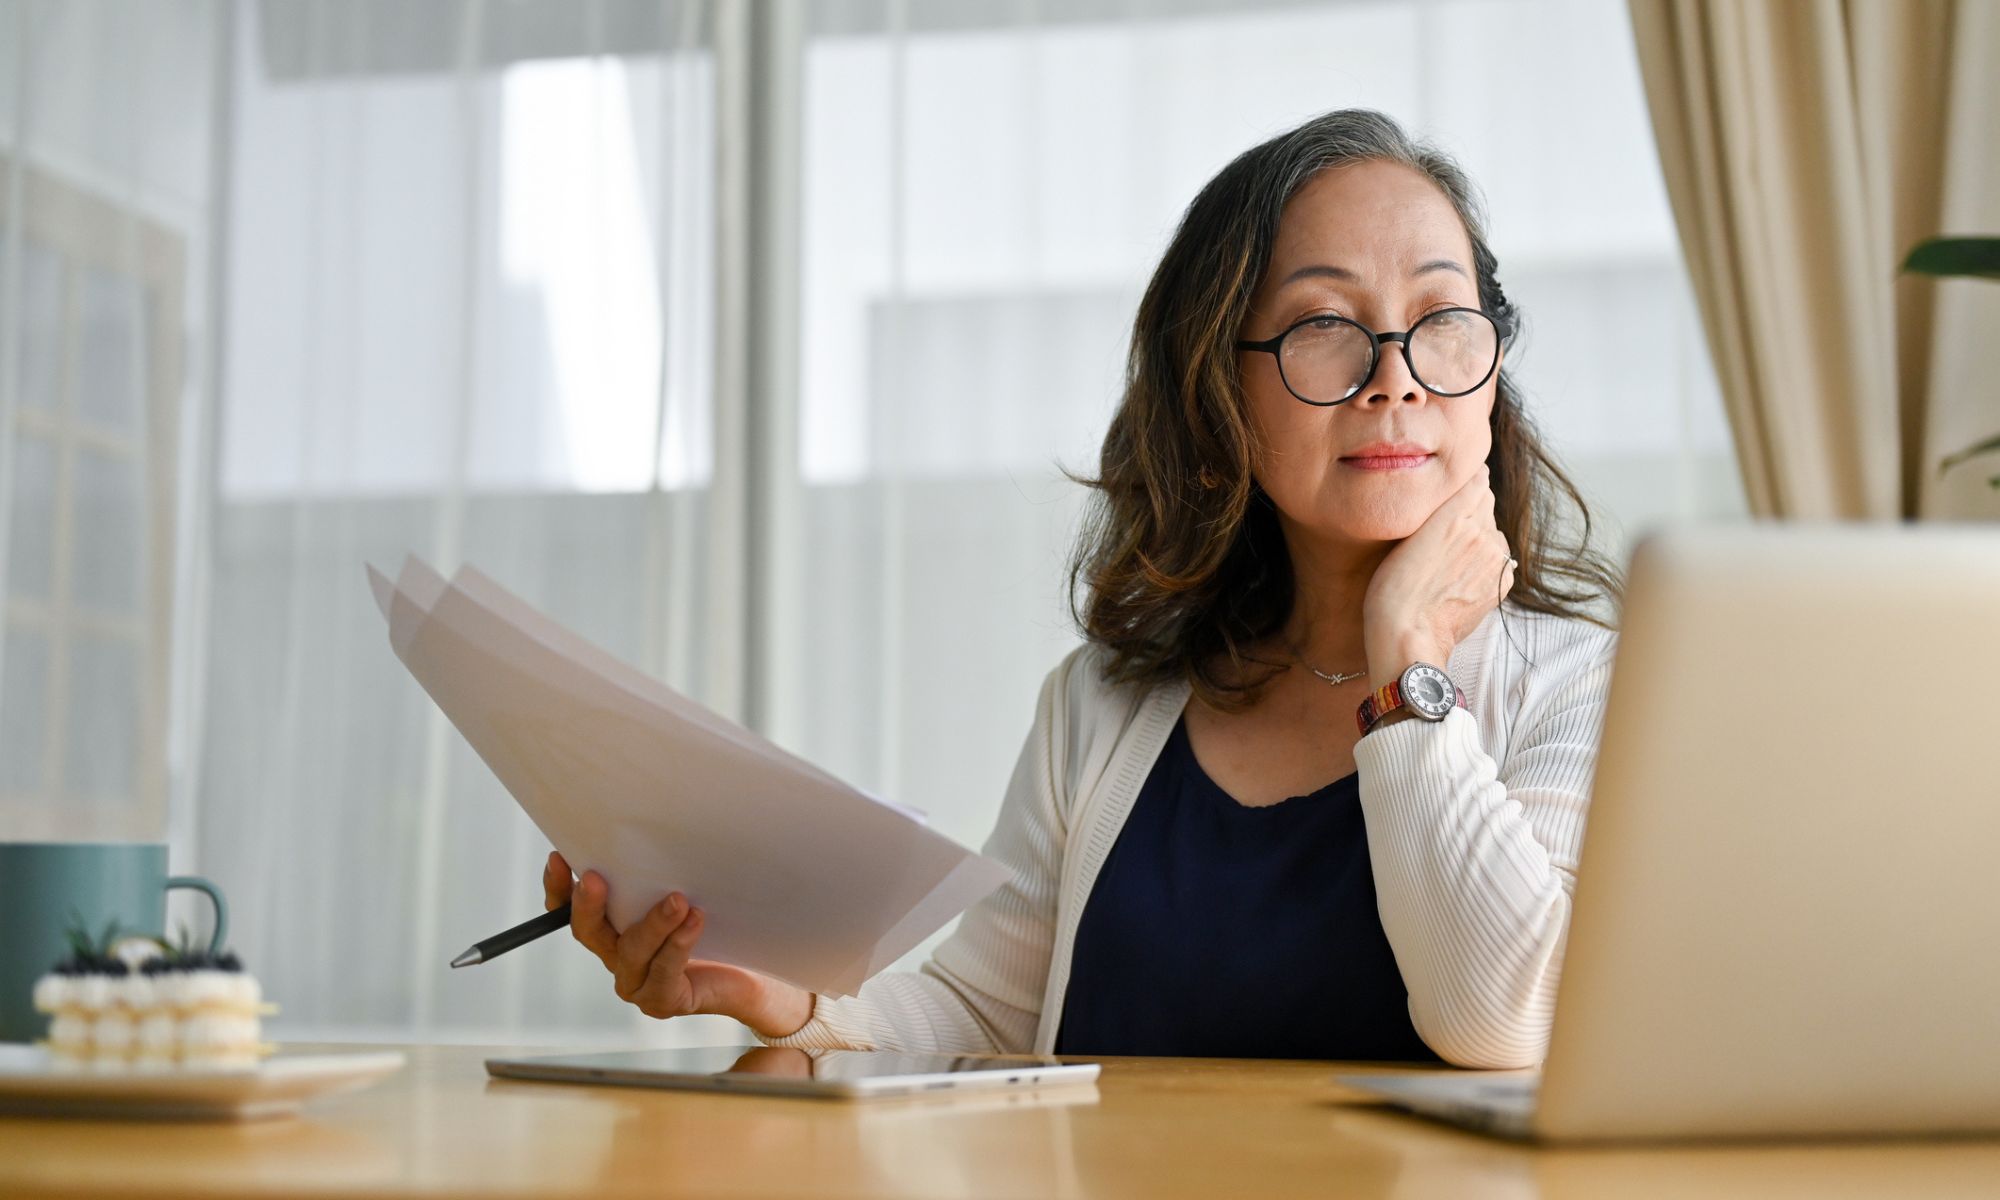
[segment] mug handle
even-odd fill
[[[164,888],[168,890],[179,888],[199,890],[209,898],[214,908],[214,925],[209,954],[220,954],[225,944],[228,922],[228,911],[226,901],[219,887],[204,878],[196,876],[173,876],[165,881]]]

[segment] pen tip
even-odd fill
[[[453,969],[477,964],[483,961],[483,957],[476,947],[465,951],[451,961],[450,965]]]

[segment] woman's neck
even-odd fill
[[[1287,529],[1286,540],[1293,568],[1294,588],[1292,609],[1280,636],[1287,651],[1312,668],[1329,672],[1351,672],[1366,669],[1366,657],[1363,603],[1376,570],[1396,543],[1329,543]]]

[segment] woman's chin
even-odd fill
[[[1338,544],[1375,544],[1399,542],[1415,533],[1435,511],[1443,497],[1417,496],[1390,498],[1379,496],[1332,495],[1323,493],[1288,511],[1282,500],[1278,506],[1291,517],[1285,522],[1297,532],[1305,533],[1322,542]]]
[[[1339,530],[1341,540],[1363,544],[1393,543],[1402,541],[1413,534],[1421,525],[1420,521],[1404,525],[1378,525],[1358,528],[1350,526]]]
[[[1385,511],[1344,513],[1337,521],[1328,522],[1324,527],[1326,533],[1336,540],[1358,543],[1375,543],[1398,542],[1414,534],[1424,523],[1431,513],[1390,509]]]

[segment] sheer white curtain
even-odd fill
[[[1458,152],[1489,194],[1502,277],[1531,322],[1520,378],[1553,440],[1605,514],[1629,529],[1663,516],[1741,511],[1726,431],[1686,288],[1621,6],[1552,0],[1296,3],[662,2],[658,0],[215,0],[147,6],[0,0],[0,135],[9,215],[32,193],[52,212],[111,214],[81,245],[111,247],[136,280],[154,240],[179,242],[179,275],[113,286],[35,249],[38,225],[8,216],[0,294],[7,638],[0,656],[0,836],[167,836],[176,865],[218,878],[236,901],[235,941],[285,1010],[278,1036],[713,1041],[727,1025],[649,1022],[613,998],[606,975],[570,944],[548,941],[471,972],[441,966],[462,945],[537,909],[542,840],[394,660],[365,592],[362,562],[472,562],[618,654],[976,844],[989,828],[1044,671],[1072,644],[1061,574],[1082,498],[1057,465],[1089,469],[1118,385],[1134,304],[1180,210],[1215,169],[1253,142],[1334,106],[1378,106]],[[92,350],[89,367],[185,348],[135,466],[108,541],[82,539],[57,517],[98,434],[65,350],[115,311],[153,313],[144,351]],[[168,573],[121,611],[140,675],[157,675],[158,726],[146,725],[147,683],[80,664],[65,677],[100,681],[72,733],[53,730],[46,680],[106,624],[78,582],[84,560]],[[93,772],[122,720],[133,801],[117,812],[50,775],[84,736]]]
[[[201,0],[146,5],[0,0],[0,611],[0,837],[28,840],[160,840],[168,832],[170,782],[187,763],[187,745],[169,737],[175,642],[190,626],[175,623],[179,513],[187,508],[201,403],[212,188],[214,6]]]
[[[201,758],[192,842],[195,860],[236,887],[246,947],[299,1027],[448,1036],[631,1036],[649,1021],[615,999],[601,968],[555,940],[467,973],[440,967],[470,941],[535,912],[544,841],[389,654],[359,573],[363,560],[392,565],[413,550],[441,566],[472,562],[604,646],[703,699],[730,695],[733,646],[708,644],[711,552],[723,546],[713,482],[714,67],[702,5],[293,3],[243,6],[236,31],[221,389]]]
[[[176,867],[210,874],[232,895],[235,943],[283,1008],[278,1034],[700,1038],[715,1030],[661,1028],[614,999],[599,968],[555,940],[468,974],[442,968],[469,941],[536,911],[543,842],[389,654],[361,569],[415,551],[446,568],[471,560],[613,651],[726,710],[740,705],[736,510],[714,504],[715,459],[715,6],[695,3],[405,3],[290,0],[134,5],[14,2],[0,7],[7,195],[36,202],[6,229],[6,353],[10,561],[4,716],[6,837],[169,838]],[[190,347],[179,388],[154,397],[131,381]],[[154,240],[176,247],[178,274],[156,280]],[[148,591],[126,578],[180,563]]]

